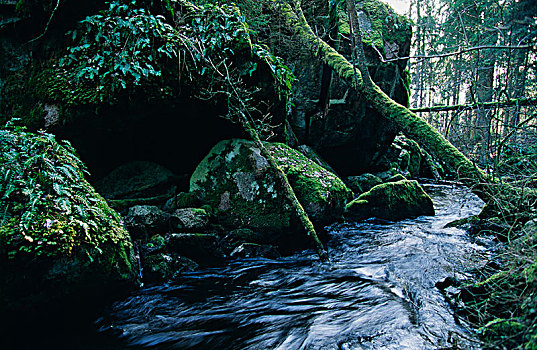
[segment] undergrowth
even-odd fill
[[[488,203],[480,215],[481,219],[479,225],[483,226],[483,222],[488,222],[488,233],[494,233],[502,242],[490,261],[478,276],[478,282],[465,286],[460,294],[468,320],[477,328],[486,349],[537,349],[537,218],[536,211],[537,197],[533,183],[535,172],[535,152],[533,146],[525,149],[512,145],[504,150],[498,168],[498,182],[488,188],[494,192],[494,202]]]
[[[35,134],[27,132],[20,128],[9,124],[7,130],[0,130],[0,256],[14,259],[21,255],[52,257],[71,255],[77,247],[84,245],[94,248],[99,252],[101,244],[108,241],[117,242],[129,237],[122,227],[119,215],[108,207],[103,198],[97,194],[84,178],[86,168],[68,142],[57,143],[53,135],[43,132]]]

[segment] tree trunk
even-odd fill
[[[354,88],[356,92],[362,94],[367,100],[383,117],[392,122],[408,137],[415,140],[430,153],[438,159],[442,160],[447,168],[458,175],[460,181],[467,185],[481,198],[487,199],[487,195],[482,186],[485,182],[486,175],[450,143],[437,131],[424,120],[418,117],[407,108],[397,103],[390,98],[373,82],[364,84],[361,73],[356,71],[355,67],[344,57],[322,40],[316,36],[307,22],[299,5],[294,11],[289,5],[274,8],[281,12],[288,26],[294,30],[304,44],[306,49],[319,52],[321,59],[334,70],[336,74]]]

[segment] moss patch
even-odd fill
[[[350,218],[358,220],[373,217],[394,221],[421,215],[434,215],[434,209],[432,200],[419,185],[416,181],[401,180],[401,181],[385,183],[374,187],[369,191],[362,194],[358,198],[347,205],[347,211],[346,215]]]

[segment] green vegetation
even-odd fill
[[[146,9],[138,7],[134,0],[129,3],[122,3],[113,0],[106,11],[82,20],[76,29],[67,34],[72,38],[72,45],[68,50],[67,54],[59,60],[59,68],[69,75],[71,81],[84,85],[86,84],[96,91],[102,101],[109,95],[114,93],[118,90],[140,85],[145,81],[162,75],[161,66],[164,59],[176,57],[177,52],[175,48],[176,34],[172,26],[166,23],[164,17],[151,15]]]
[[[9,125],[7,130],[0,130],[0,265],[8,269],[0,286],[0,298],[6,298],[11,292],[24,294],[41,293],[41,284],[56,278],[65,282],[64,289],[57,291],[58,296],[67,291],[74,285],[84,286],[84,277],[94,278],[84,274],[98,270],[97,276],[101,276],[103,285],[110,281],[132,281],[134,277],[134,267],[131,263],[131,253],[132,245],[128,234],[123,227],[119,215],[110,209],[102,197],[98,195],[84,178],[85,167],[69,144],[56,142],[53,135],[45,133],[33,134]],[[70,266],[63,271],[54,271],[54,264],[59,261],[69,262]],[[23,293],[16,288],[29,283]],[[90,289],[96,286],[86,285]]]

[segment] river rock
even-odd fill
[[[235,248],[231,254],[231,257],[236,258],[249,258],[262,257],[274,259],[280,257],[280,255],[274,247],[270,245],[264,245],[252,243],[244,243],[239,246]]]
[[[287,203],[274,176],[269,168],[269,164],[257,146],[250,141],[235,139],[219,142],[198,166],[191,178],[190,190],[198,195],[204,203],[208,203],[214,208],[221,223],[229,226],[250,228],[255,231],[264,232],[295,232],[299,231],[294,212]],[[349,190],[339,178],[298,152],[283,144],[275,143],[264,143],[279,166],[287,175],[290,183],[294,189],[297,197],[315,224],[326,224],[339,219],[343,213]]]
[[[172,211],[176,209],[193,208],[197,208],[202,204],[195,194],[187,192],[181,192],[171,198],[165,203],[164,210],[168,211]]]
[[[145,256],[141,259],[142,269],[142,276],[144,281],[157,283],[169,281],[182,272],[195,270],[198,268],[198,264],[192,260],[174,253],[156,253]]]
[[[156,206],[144,205],[138,205],[130,208],[126,216],[125,221],[126,226],[133,237],[140,238],[149,237],[155,234],[161,234],[169,231],[169,225],[171,216]]]
[[[404,180],[408,180],[401,174],[395,174],[386,180],[386,182],[396,182]]]
[[[221,262],[224,256],[218,245],[217,236],[211,234],[193,233],[173,233],[168,238],[168,242],[167,246],[169,251],[173,252],[193,260],[197,263],[204,265],[209,265]]]
[[[360,194],[368,191],[375,186],[383,183],[383,181],[378,177],[370,173],[366,173],[358,176],[350,176],[345,179],[345,182],[350,189],[356,194]]]
[[[295,108],[292,109],[289,122],[299,141],[311,146],[341,175],[352,175],[370,171],[372,164],[381,157],[392,142],[398,131],[394,126],[369,105],[365,99],[350,92],[348,84],[331,73],[330,68],[324,66],[323,61],[314,59],[309,52],[300,53],[292,33],[290,37],[283,41],[281,51],[277,52],[292,69],[297,78],[293,86]],[[405,71],[406,61],[381,63],[376,48],[388,56],[404,57],[409,55],[411,39],[411,22],[403,16],[397,14],[388,6],[377,0],[360,2],[360,20],[364,36],[364,48],[372,78],[378,86],[400,104],[407,105],[409,98],[409,78]],[[345,56],[352,62],[351,44],[347,38],[352,38],[346,16],[342,16],[338,28],[341,34],[338,52]],[[324,10],[317,12],[310,7],[305,13],[308,22],[316,27],[325,29],[327,33],[331,30],[325,5]]]
[[[369,191],[364,193],[347,205],[346,217],[356,220],[360,220],[372,217],[395,221],[422,215],[434,215],[434,209],[432,200],[418,183],[417,181],[402,180],[401,181],[385,183],[374,187]]]
[[[96,190],[107,199],[143,198],[160,196],[173,192],[174,181],[176,178],[172,172],[159,164],[147,161],[133,161],[135,162],[126,163],[112,170],[109,174],[95,183]]]
[[[184,209],[179,209],[175,210],[171,216],[171,223],[172,229],[180,231],[198,231],[206,228],[209,222],[209,215],[205,209],[195,208],[186,208]]]

